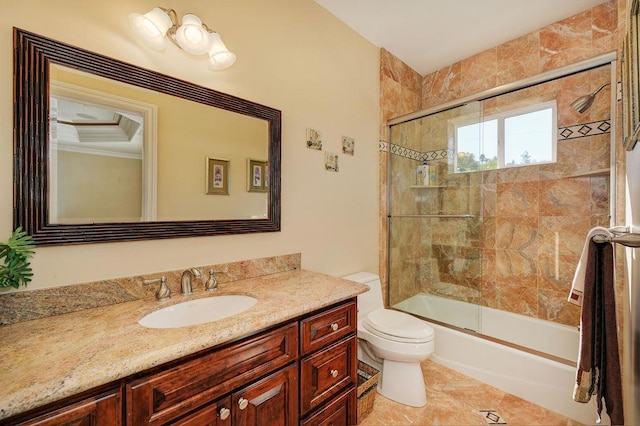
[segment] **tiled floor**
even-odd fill
[[[427,406],[419,408],[409,407],[396,403],[377,394],[373,410],[370,415],[361,422],[361,426],[416,425],[474,425],[483,426],[489,424],[480,410],[494,410],[501,416],[499,424],[516,425],[580,425],[580,423],[509,394],[431,361],[427,360],[421,365],[425,375],[427,395]]]

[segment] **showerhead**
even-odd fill
[[[593,103],[596,95],[605,87],[612,83],[606,83],[601,86],[594,92],[588,95],[583,96],[575,100],[570,106],[580,113],[582,113],[589,109]]]

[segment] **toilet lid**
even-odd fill
[[[386,338],[397,341],[419,343],[431,341],[433,338],[434,330],[428,323],[405,313],[388,309],[378,309],[369,313],[363,321],[364,327],[373,333]]]

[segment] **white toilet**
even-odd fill
[[[342,278],[365,284],[371,288],[368,292],[358,295],[358,359],[380,370],[381,374],[377,389],[380,394],[392,400],[410,406],[421,407],[426,404],[426,391],[420,362],[430,357],[434,350],[434,330],[428,323],[410,315],[397,311],[384,308],[380,279],[376,274],[360,272]]]

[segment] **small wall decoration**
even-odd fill
[[[338,172],[339,170],[338,159],[338,154],[329,152],[325,152],[325,170],[334,172]]]
[[[310,128],[307,128],[306,144],[309,149],[322,150],[322,137],[321,132]]]
[[[229,160],[210,158],[207,157],[206,162],[206,193],[214,195],[229,195]]]
[[[247,192],[266,192],[268,188],[268,171],[267,162],[248,158],[247,161]]]
[[[355,141],[353,138],[346,136],[342,136],[342,150],[343,154],[353,156],[354,154],[354,149]]]

